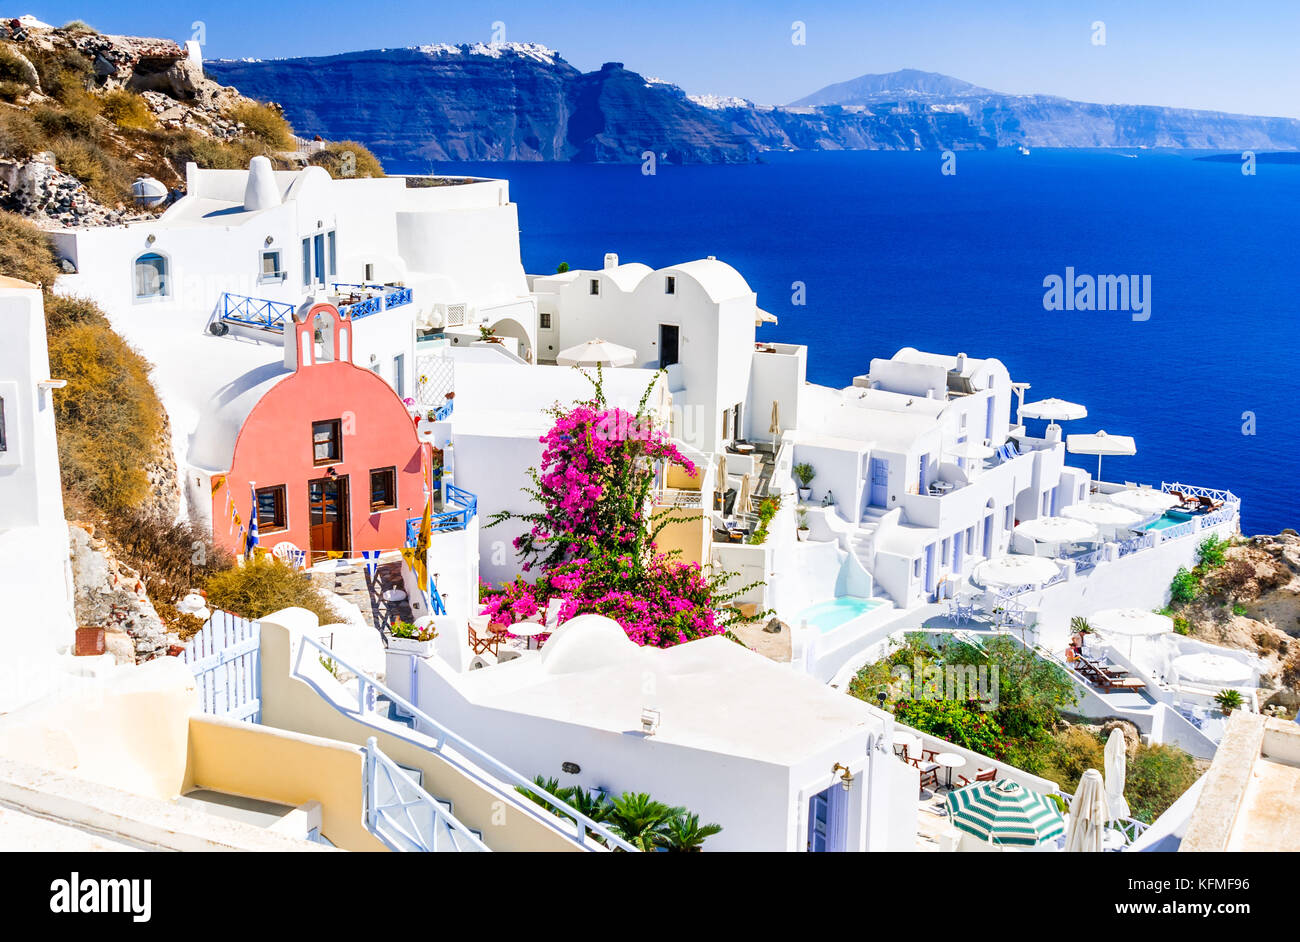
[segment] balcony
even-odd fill
[[[225,333],[233,325],[281,335],[299,307],[298,303],[260,298],[224,292],[217,306],[217,315],[211,331],[219,335]],[[332,285],[333,291],[326,299],[355,320],[412,303],[413,293],[410,287],[336,283]]]

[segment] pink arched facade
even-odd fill
[[[268,550],[286,540],[320,560],[329,550],[355,556],[362,550],[393,550],[405,545],[406,519],[421,515],[425,501],[425,457],[410,414],[391,386],[375,373],[352,364],[352,322],[331,305],[319,303],[297,318],[286,343],[296,343],[296,372],[271,387],[251,409],[236,439],[231,467],[220,487],[213,488],[214,539],[236,553],[243,551],[239,527],[229,528],[228,496],[246,527],[250,519],[253,487],[257,489],[264,507],[259,524],[260,546]],[[323,337],[319,343],[312,338],[318,329]]]

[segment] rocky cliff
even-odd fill
[[[753,145],[727,128],[714,112],[691,101],[675,86],[649,81],[613,62],[585,75],[553,51],[534,44],[460,44],[357,52],[325,57],[262,61],[220,60],[207,63],[207,73],[253,97],[279,102],[299,134],[362,141],[384,161],[413,162],[447,160],[566,160],[590,162],[640,161],[647,150],[671,162],[741,162],[753,158]]]
[[[1021,145],[1061,147],[1159,147],[1255,150],[1300,148],[1300,121],[1148,106],[1090,104],[1046,96],[1010,96],[942,75],[911,70],[866,76],[828,87],[786,107],[761,106],[742,99],[687,95],[667,82],[645,78],[613,62],[584,75],[551,49],[531,44],[464,44],[367,51],[326,57],[261,61],[223,60],[207,63],[209,74],[253,97],[278,101],[300,132],[365,142],[385,161],[403,163],[445,160],[564,160],[588,162],[637,162],[648,149],[670,162],[724,163],[751,160],[764,150],[923,149],[978,149]]]

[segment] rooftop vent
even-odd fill
[[[274,178],[274,170],[268,157],[259,155],[252,158],[249,167],[249,173],[244,196],[244,208],[248,211],[256,211],[281,205],[280,193]]]
[[[619,256],[615,253],[606,253],[604,257],[604,267],[606,270],[610,269],[617,268],[619,264]]]

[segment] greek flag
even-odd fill
[[[257,494],[254,486],[250,483],[251,509],[245,551],[246,558],[251,558],[254,554],[254,550],[259,544],[258,526],[257,522],[258,514]]]
[[[380,550],[369,550],[367,551],[362,551],[362,556],[365,562],[365,568],[372,581],[377,574],[378,560],[380,554]]]

